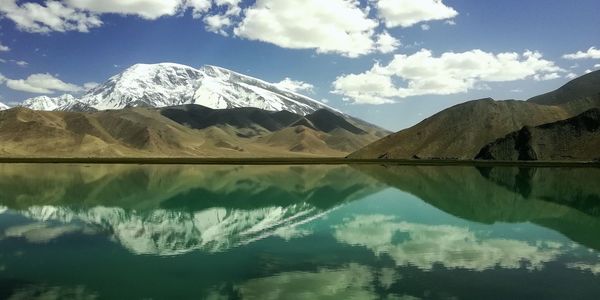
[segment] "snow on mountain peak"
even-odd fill
[[[65,94],[57,97],[40,96],[28,99],[23,102],[21,106],[34,110],[43,110],[47,111],[60,110],[63,106],[67,106],[72,104],[78,101],[75,97],[69,94]]]
[[[0,111],[9,109],[10,107],[6,105],[5,104],[0,102]]]
[[[79,100],[71,99],[71,106],[75,102],[80,102],[87,107],[99,110],[113,109],[140,106],[162,107],[189,104],[199,104],[215,109],[219,109],[239,107],[254,107],[274,111],[286,110],[300,114],[308,114],[323,108],[335,110],[329,106],[310,98],[288,90],[280,88],[274,84],[220,67],[209,65],[204,66],[198,69],[175,63],[159,63],[157,64],[137,64],[112,77],[102,84],[86,92]],[[60,99],[41,96],[24,101],[23,106],[33,109],[46,110],[54,110],[66,105]],[[63,105],[55,104],[59,102]]]

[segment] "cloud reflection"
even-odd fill
[[[411,223],[396,220],[393,216],[377,215],[362,215],[354,217],[346,223],[335,227],[334,237],[340,242],[367,247],[378,256],[384,254],[388,255],[399,265],[408,265],[415,266],[423,270],[431,270],[438,264],[450,269],[459,268],[480,271],[497,267],[511,269],[525,268],[531,270],[540,270],[545,263],[555,260],[562,252],[561,247],[556,247],[555,243],[545,243],[531,244],[523,241],[497,238],[484,239],[479,237],[467,228],[448,225],[431,225]]]

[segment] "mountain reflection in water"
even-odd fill
[[[455,298],[589,298],[600,293],[600,185],[600,170],[591,168],[497,168],[366,165],[254,166],[54,165],[14,164],[0,167],[0,298],[180,298],[306,299]],[[578,287],[578,294],[571,294],[572,287]]]

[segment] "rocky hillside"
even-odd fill
[[[351,158],[412,159],[472,159],[478,154],[482,147],[493,141],[525,126],[534,127],[540,125],[570,118],[592,108],[600,107],[600,70],[574,80],[554,92],[526,101],[509,100],[505,101],[495,101],[489,98],[462,103],[442,111],[426,119],[414,126],[383,138],[350,155]]]
[[[493,142],[485,146],[476,157],[476,159],[495,160],[577,160],[581,161],[600,160],[600,109],[595,108],[569,119],[533,127],[525,127]]]

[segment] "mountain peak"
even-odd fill
[[[221,109],[241,107],[253,107],[273,111],[287,110],[304,116],[320,109],[336,110],[327,105],[303,95],[279,88],[274,84],[220,67],[211,65],[206,65],[198,69],[177,63],[158,63],[156,64],[136,64],[126,69],[122,72],[110,78],[104,83],[87,92],[79,99],[70,99],[71,103],[81,102],[85,106],[96,110],[119,109],[126,107],[144,106],[151,107],[164,107],[191,104],[196,104],[215,109]],[[23,105],[32,109],[45,110],[56,110],[66,103],[57,104],[61,99],[42,96],[27,100]]]
[[[10,108],[9,106],[1,102],[0,103],[0,111],[2,110],[6,110]]]
[[[78,101],[75,97],[70,94],[66,94],[56,97],[50,97],[45,95],[32,98],[25,100],[22,104],[22,106],[33,110],[40,110],[49,111],[58,110],[62,110],[61,108],[65,106],[70,105]]]
[[[528,101],[539,104],[548,105],[557,105],[566,103],[571,101],[589,97],[600,97],[600,69],[581,76],[570,81],[561,87],[554,91],[528,99]]]

